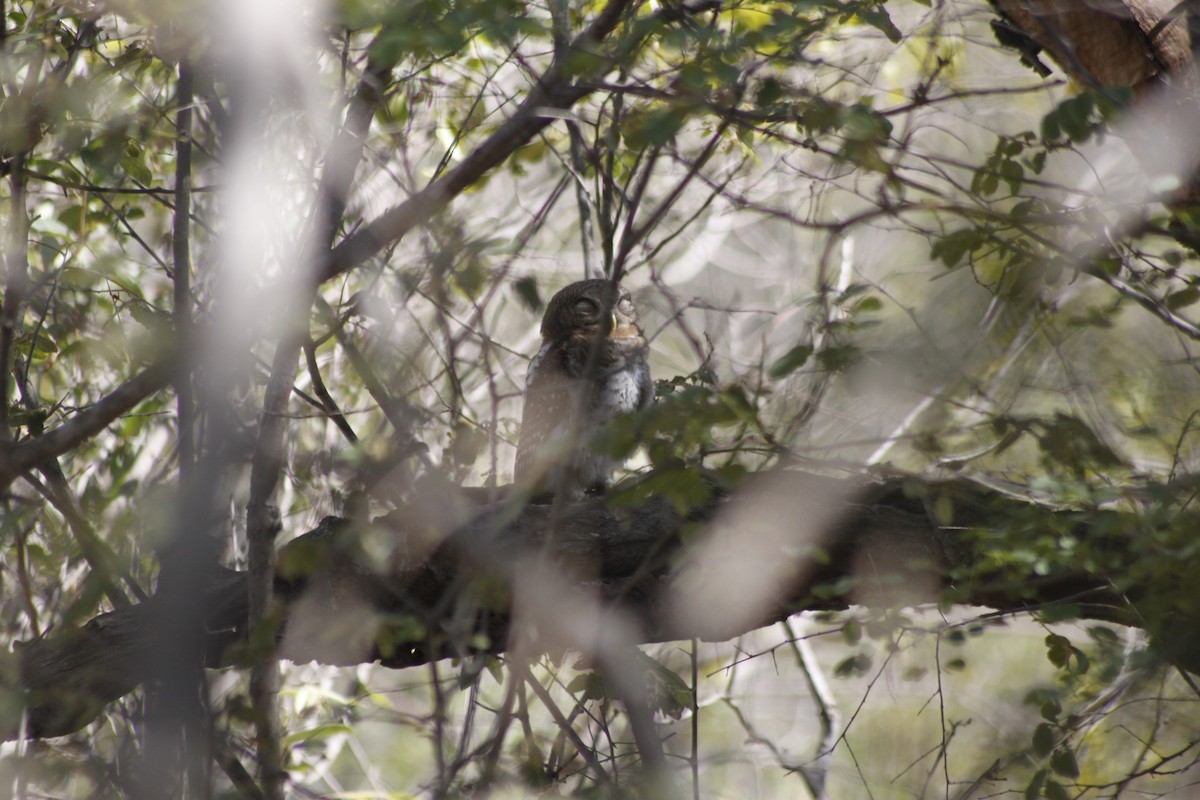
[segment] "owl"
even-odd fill
[[[524,396],[524,408],[515,471],[516,484],[531,487],[535,497],[564,491],[570,499],[579,499],[586,492],[603,492],[620,461],[590,449],[591,438],[615,416],[642,408],[650,403],[654,394],[647,358],[647,348],[628,290],[615,288],[610,281],[597,279],[575,282],[562,289],[550,300],[541,323],[542,345],[528,367]]]

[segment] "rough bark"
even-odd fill
[[[1119,130],[1143,171],[1154,180],[1173,175],[1180,183],[1170,196],[1171,209],[1192,208],[1200,199],[1200,149],[1194,133],[1200,123],[1200,79],[1193,50],[1200,27],[1200,16],[1173,0],[991,0],[1002,18],[993,24],[999,40],[1022,51],[1022,61],[1045,75],[1049,72],[1037,57],[1042,51],[1079,86],[1104,93],[1116,89],[1131,89],[1132,101],[1123,117]]]
[[[1186,16],[1179,11],[1177,0],[1053,0],[993,0],[994,4],[1012,26],[1039,47],[1079,84],[1092,88],[1109,87],[1129,87],[1140,95],[1173,76],[1190,78],[1192,47]]]
[[[864,484],[795,474],[785,477],[787,493],[828,507],[791,506],[796,515],[768,519],[778,531],[820,518],[819,546],[767,554],[774,562],[786,562],[788,579],[757,610],[731,618],[721,606],[722,591],[683,594],[697,537],[752,535],[738,526],[737,504],[759,502],[742,489],[734,497],[717,497],[684,518],[660,498],[622,509],[592,498],[558,511],[550,506],[511,504],[473,505],[464,493],[439,492],[436,502],[393,513],[366,525],[332,517],[282,548],[277,591],[286,608],[280,652],[289,659],[342,665],[375,661],[395,669],[484,650],[598,648],[615,616],[637,642],[693,638],[724,640],[804,610],[842,609],[853,603],[900,605],[942,601],[1018,610],[1070,599],[1075,614],[1135,624],[1107,577],[1077,572],[1049,575],[1014,587],[1012,580],[976,580],[955,586],[975,556],[963,528],[1007,521],[1034,508],[967,484]],[[17,738],[24,708],[26,736],[50,737],[78,730],[147,677],[155,650],[154,599],[97,616],[85,625],[18,645],[0,660],[0,737]],[[243,664],[248,585],[244,573],[221,570],[210,575],[200,602],[208,618],[210,667]],[[528,589],[557,583],[568,589],[534,614],[526,610]],[[566,612],[573,596],[595,598],[598,614],[588,626]],[[938,525],[926,510],[934,496],[957,510],[953,526]],[[681,595],[692,606],[677,614]]]

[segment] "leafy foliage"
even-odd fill
[[[686,515],[745,485],[749,473],[803,466],[915,475],[912,501],[975,556],[955,581],[1025,598],[1044,575],[1106,575],[1125,605],[1110,614],[1150,637],[1071,622],[1090,598],[1072,598],[1001,627],[887,608],[804,622],[820,633],[768,632],[724,648],[670,647],[638,656],[670,755],[689,759],[703,786],[739,785],[729,753],[756,748],[781,766],[772,786],[828,779],[843,795],[936,794],[973,781],[1033,798],[1172,789],[1192,779],[1177,759],[1197,741],[1177,680],[1161,664],[1194,656],[1196,419],[1200,222],[1183,197],[1192,167],[1135,163],[1124,148],[1173,151],[1178,130],[1148,138],[1137,89],[1032,83],[1015,56],[991,48],[981,8],[922,2],[791,0],[680,3],[350,0],[227,18],[193,3],[92,8],[14,0],[3,6],[0,69],[0,166],[5,287],[0,316],[1,411],[6,642],[34,639],[152,595],[191,531],[230,568],[256,567],[264,530],[246,510],[277,506],[288,534],[334,512],[354,519],[421,506],[413,537],[438,542],[462,517],[445,486],[506,484],[519,431],[521,382],[546,296],[582,274],[619,277],[636,292],[658,379],[654,405],[615,422],[592,444],[631,465],[609,499],[617,509],[659,496]],[[420,674],[288,666],[280,705],[240,673],[210,677],[218,792],[258,782],[279,797],[282,772],[270,769],[271,736],[297,793],[484,793],[507,782],[595,797],[649,792],[630,778],[630,717],[600,673],[474,655],[492,643],[471,625],[512,600],[484,580],[450,627],[401,611],[380,621],[382,650],[448,641],[464,656]],[[162,694],[153,681],[80,733],[6,761],[25,783],[65,797],[145,795],[126,765],[152,763],[157,736],[145,726]],[[825,665],[847,709],[893,674],[926,698],[837,729],[826,705],[813,768],[756,728],[776,651],[790,653],[787,706]],[[995,689],[997,739],[969,730],[970,710],[953,695]],[[367,524],[349,546],[380,573],[397,557]],[[280,581],[319,573],[330,554],[317,548],[277,564]],[[959,475],[1012,496],[982,504],[934,480]],[[918,737],[893,735],[903,713],[915,719],[935,694],[941,717]],[[933,748],[865,766],[861,755],[901,739]],[[275,669],[270,608],[259,631],[260,671]],[[867,566],[829,589],[831,598],[870,584]],[[839,632],[842,640],[807,654],[807,637]],[[942,765],[909,786],[923,758]],[[1128,737],[1143,755],[1110,757]]]

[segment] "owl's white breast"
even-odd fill
[[[602,388],[599,399],[608,419],[618,414],[637,410],[640,392],[640,376],[637,370],[624,368],[609,375]]]

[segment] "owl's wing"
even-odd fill
[[[549,348],[539,353],[530,364],[524,396],[524,405],[514,477],[516,482],[532,485],[540,480],[552,464],[561,459],[565,436],[569,433],[569,418],[572,411],[572,380],[566,373],[556,350]]]

